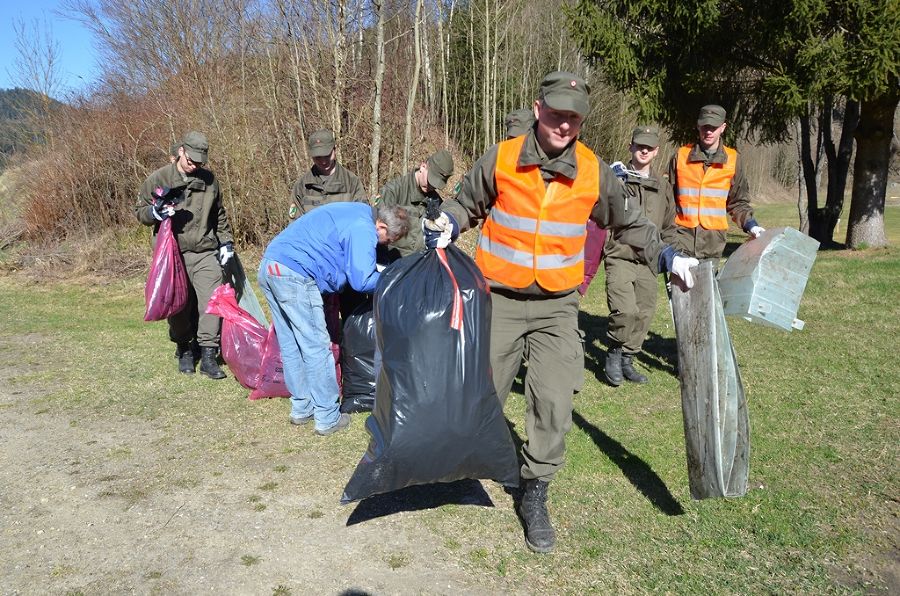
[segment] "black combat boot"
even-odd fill
[[[648,382],[648,378],[644,375],[638,372],[633,366],[633,356],[630,354],[624,354],[623,352],[621,367],[624,378],[631,382],[642,384]]]
[[[623,361],[622,346],[609,348],[605,361],[604,370],[607,382],[611,385],[617,387],[621,385],[624,379],[623,374]]]
[[[221,379],[225,378],[225,374],[218,365],[216,361],[216,353],[217,351],[215,347],[201,347],[200,372],[212,379]]]
[[[526,543],[529,549],[538,553],[547,553],[552,551],[555,545],[556,539],[555,531],[551,523],[546,505],[549,482],[536,479],[532,480],[523,480],[524,490],[519,506],[519,513],[525,526],[526,536]]]
[[[197,359],[193,347],[190,342],[185,343],[178,343],[176,349],[175,355],[179,363],[179,372],[185,374],[194,374]]]

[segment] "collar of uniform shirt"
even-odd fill
[[[575,142],[571,143],[560,155],[554,158],[549,158],[540,146],[533,132],[530,131],[524,143],[518,159],[518,165],[524,167],[538,165],[545,180],[553,178],[559,174],[573,181],[577,175],[577,167],[575,155]]]

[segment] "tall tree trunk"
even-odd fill
[[[855,135],[857,148],[854,166],[854,175],[850,214],[847,229],[846,245],[850,248],[879,247],[888,245],[884,230],[884,211],[888,169],[895,111],[900,100],[900,90],[894,89],[892,93],[861,102],[859,123]]]
[[[412,79],[410,85],[407,105],[405,125],[404,140],[403,169],[408,168],[410,163],[410,154],[412,131],[412,120],[418,87],[419,75],[421,67],[420,26],[420,20],[422,11],[422,7],[424,0],[418,0],[416,4],[416,8],[414,24],[414,51],[415,61]]]
[[[368,186],[370,194],[374,196],[378,188],[381,135],[381,118],[382,98],[385,68],[384,27],[384,0],[373,0],[373,5],[377,13],[376,36],[376,67],[374,81],[373,120],[372,137],[370,148],[370,162],[371,166]]]
[[[859,104],[856,100],[846,99],[840,137],[837,146],[833,142],[830,125],[826,133],[825,144],[828,172],[828,185],[825,206],[821,214],[821,223],[822,237],[816,239],[825,244],[831,244],[833,240],[833,235],[843,209],[845,191],[854,142],[854,134],[859,122]],[[832,106],[828,106],[829,112]]]

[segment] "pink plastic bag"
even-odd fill
[[[249,394],[249,399],[253,400],[270,397],[290,397],[290,393],[287,388],[284,379],[282,358],[273,324],[269,330],[266,340],[258,376],[258,382],[255,389]]]
[[[154,250],[150,269],[145,287],[145,296],[146,308],[144,320],[149,321],[163,320],[180,312],[186,306],[188,295],[188,280],[177,242],[171,229],[171,219],[165,219],[160,226]]]
[[[268,331],[251,315],[238,305],[234,289],[226,283],[214,290],[206,309],[207,313],[222,317],[221,346],[222,356],[231,371],[242,386],[251,390],[250,399],[258,399],[264,397],[288,397],[290,394],[284,382],[282,364],[276,336],[273,327]]]
[[[265,329],[248,313],[238,305],[234,289],[227,284],[215,288],[206,309],[206,313],[222,317],[221,344],[222,357],[237,380],[246,388],[253,389],[257,386],[260,366],[267,334]]]

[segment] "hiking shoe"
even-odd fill
[[[302,417],[296,417],[292,415],[290,417],[290,424],[295,425],[303,425],[307,424],[313,420],[314,416],[312,414]]]
[[[327,436],[348,428],[350,424],[351,418],[349,414],[345,413],[341,413],[337,422],[332,426],[322,430],[318,429],[314,430],[316,434],[322,436]]]

